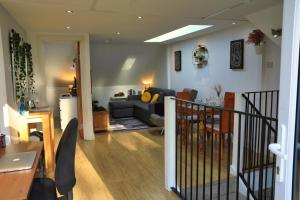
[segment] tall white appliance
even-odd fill
[[[74,118],[77,118],[77,97],[76,97],[69,95],[63,94],[65,95],[61,95],[59,100],[60,112],[61,128],[63,132],[69,121]]]

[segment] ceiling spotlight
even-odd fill
[[[116,32],[117,36],[118,35],[122,34],[120,32]]]
[[[232,25],[236,25],[236,22],[232,22]]]
[[[282,29],[280,28],[278,29],[271,29],[271,32],[274,38],[280,37],[282,34]]]
[[[66,10],[65,13],[70,14],[74,13],[74,11],[72,10]]]
[[[141,16],[136,17],[139,19],[140,19],[144,18]]]
[[[71,26],[66,26],[65,28],[68,30],[72,29],[71,28]]]

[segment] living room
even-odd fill
[[[48,78],[58,81],[63,78],[62,67],[65,60],[53,67],[45,61],[50,55],[41,53],[41,42],[56,56],[53,61],[71,50],[63,48],[80,43],[80,55],[78,61],[81,70],[79,82],[81,91],[76,94],[79,100],[77,115],[82,133],[76,149],[76,168],[77,182],[74,188],[74,199],[173,199],[177,199],[176,195],[164,190],[165,116],[165,101],[170,95],[178,100],[181,93],[190,93],[187,102],[212,106],[223,107],[225,103],[225,94],[232,92],[238,94],[246,92],[279,90],[280,84],[281,42],[283,1],[243,1],[233,0],[229,2],[205,1],[205,7],[201,7],[199,2],[191,1],[186,3],[172,2],[156,2],[164,9],[158,10],[157,6],[135,1],[117,2],[104,1],[50,2],[32,1],[28,3],[4,0],[0,8],[1,42],[1,61],[3,65],[2,81],[4,94],[0,102],[2,107],[6,108],[4,116],[1,115],[1,131],[9,141],[18,140],[20,127],[15,121],[19,114],[19,105],[14,98],[14,87],[11,79],[9,45],[6,35],[13,29],[32,45],[33,67],[36,78],[36,89],[33,101],[40,102],[38,106],[49,106],[56,118],[55,140],[56,145],[63,132],[59,127],[59,95],[68,91],[69,84],[75,87],[73,70],[72,78],[62,84],[46,85]],[[185,28],[190,32],[165,39],[160,38]],[[69,71],[74,56],[70,56],[66,65]],[[185,141],[187,146],[194,143]],[[52,68],[45,73],[44,68]],[[229,144],[224,151],[229,152]],[[40,20],[35,19],[40,15]]]
[[[175,92],[173,95],[186,89],[193,89],[197,91],[196,101],[204,103],[213,103],[217,101],[218,97],[215,87],[220,86],[222,90],[221,95],[224,98],[224,92],[239,92],[252,91],[275,90],[279,89],[280,63],[280,37],[275,37],[268,31],[274,27],[280,27],[282,22],[279,13],[282,12],[282,5],[278,4],[251,14],[246,16],[247,20],[228,22],[227,26],[218,30],[209,30],[214,28],[212,26],[206,30],[211,33],[199,33],[191,38],[176,39],[170,40],[165,43],[137,43],[119,42],[123,36],[122,33],[116,34],[116,39],[102,40],[91,37],[91,65],[93,100],[97,102],[97,105],[103,107],[110,113],[110,117],[117,118],[121,117],[120,123],[113,121],[114,126],[119,125],[122,130],[126,128],[126,123],[138,124],[141,127],[147,127],[147,124],[154,125],[150,120],[150,115],[145,119],[139,117],[145,124],[134,121],[125,121],[121,118],[134,117],[134,113],[122,115],[114,114],[115,106],[122,112],[122,108],[129,108],[133,105],[126,106],[124,102],[128,100],[128,96],[141,95],[143,91],[150,87],[165,89],[171,89]],[[230,43],[243,38],[243,66],[240,68],[231,68],[230,63]],[[263,47],[258,49],[255,44],[248,42],[248,38],[251,32],[261,27],[264,32]],[[200,45],[206,48],[208,56],[208,62],[202,66],[196,64],[193,55],[195,51]],[[177,64],[175,52],[180,52],[179,61],[180,69],[176,69]],[[143,23],[143,18],[137,19],[138,23]],[[118,101],[122,103],[112,103]],[[267,28],[265,24],[269,24]],[[112,107],[109,106],[111,102]]]

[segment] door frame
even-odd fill
[[[82,110],[82,95],[81,78],[81,73],[80,48],[80,41],[77,41],[76,43],[76,47],[75,49],[76,53],[75,60],[74,58],[76,65],[76,81],[77,99],[77,116],[79,124],[78,128],[81,139],[84,139],[83,119]]]
[[[284,182],[278,182],[276,179],[275,188],[275,200],[290,199],[292,198],[293,169],[294,146],[295,132],[296,108],[297,93],[298,71],[299,50],[300,34],[300,24],[296,21],[300,19],[300,0],[284,0],[283,13],[283,27],[281,55],[280,84],[279,111],[279,128],[281,125],[285,125],[287,130],[286,147],[285,151],[287,155],[287,159],[285,163],[284,174]],[[282,138],[281,135],[281,130],[279,130],[278,139],[278,143],[281,143]]]
[[[299,135],[300,127],[300,77],[298,73],[298,83],[297,100],[296,116],[295,127],[295,133],[294,152],[294,158],[293,162],[294,166],[293,171],[293,184],[292,199],[295,199],[296,197],[297,177],[299,152],[298,151],[300,150],[299,148],[300,140],[299,142],[300,133]],[[300,60],[299,60],[298,66],[298,70],[300,67]],[[300,59],[300,48],[299,50],[299,59]]]

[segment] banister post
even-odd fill
[[[237,164],[239,160],[240,162],[240,166],[242,166],[243,156],[243,148],[239,147],[238,146],[238,139],[239,125],[238,116],[236,113],[234,116],[234,123],[233,138],[232,159],[232,163],[230,167],[231,174],[236,175],[238,175],[237,168]],[[245,104],[245,102],[242,96],[242,93],[235,93],[235,105],[234,110],[236,111],[240,111],[244,112]],[[244,120],[241,120],[241,132],[240,137],[241,135],[240,141],[244,142]],[[240,150],[240,157],[238,160],[238,150]],[[243,116],[242,114],[241,118]]]
[[[176,171],[175,173],[176,157],[175,149],[176,147],[176,115],[176,108],[175,106],[176,100],[172,99],[172,97],[168,96],[166,96],[164,102],[165,112],[165,132],[164,147],[165,159],[164,157],[165,165],[165,188],[169,191],[171,191],[171,187],[176,187],[175,185],[175,181]]]

